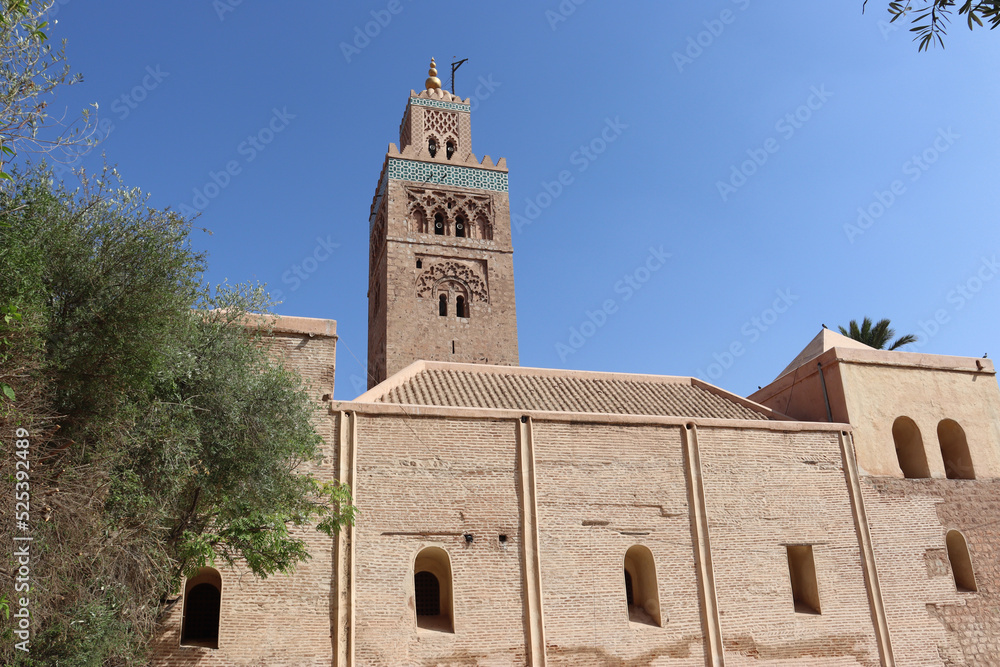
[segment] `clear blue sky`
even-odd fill
[[[352,398],[363,381],[367,336],[367,215],[388,142],[394,142],[410,88],[422,89],[428,60],[435,55],[444,77],[452,57],[470,58],[458,74],[458,94],[479,94],[473,116],[473,151],[508,159],[512,211],[531,220],[513,234],[521,364],[531,366],[698,376],[743,395],[772,380],[818,331],[867,315],[891,318],[898,331],[922,335],[921,352],[998,357],[999,233],[1000,162],[1000,34],[953,23],[945,49],[918,54],[905,25],[889,30],[883,0],[832,3],[746,0],[684,3],[571,0],[539,2],[501,3],[419,1],[263,3],[237,0],[61,2],[51,36],[66,39],[70,62],[86,81],[60,94],[51,107],[74,112],[95,101],[110,133],[100,147],[129,183],[151,193],[154,206],[203,208],[195,243],[210,253],[210,282],[259,280],[284,293],[280,313],[338,320],[337,398]],[[205,199],[194,196],[230,165],[235,173]],[[565,169],[573,180],[552,199],[545,189]],[[319,240],[332,248],[326,261],[311,263]],[[291,282],[295,265],[310,269],[306,281]],[[100,149],[79,163],[98,168]]]

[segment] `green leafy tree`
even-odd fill
[[[10,175],[2,166],[21,150],[53,153],[73,145],[90,143],[94,129],[88,127],[89,110],[84,110],[82,124],[66,124],[64,116],[53,116],[47,107],[53,94],[60,86],[80,82],[80,75],[72,75],[65,56],[65,41],[55,48],[49,40],[47,16],[56,0],[0,0],[2,7],[0,14],[0,178],[10,180]]]
[[[314,476],[322,442],[313,427],[319,409],[296,374],[274,360],[266,321],[249,315],[268,312],[269,300],[261,286],[208,287],[201,280],[207,259],[191,247],[191,224],[168,211],[149,209],[141,192],[121,186],[113,170],[83,180],[80,188],[68,191],[41,168],[14,176],[0,204],[0,303],[17,304],[21,318],[0,319],[0,380],[14,388],[18,400],[0,403],[0,438],[9,443],[17,426],[31,431],[33,634],[30,659],[14,652],[12,638],[0,632],[0,664],[49,665],[140,665],[157,617],[185,574],[205,564],[228,563],[261,577],[290,570],[308,558],[309,535],[317,529],[330,536],[354,518],[349,489]],[[11,600],[15,573],[12,564],[0,560],[0,598]],[[0,532],[14,533],[13,516],[0,512]],[[0,461],[0,479],[11,479],[13,456]]]
[[[875,349],[882,349],[895,350],[905,345],[918,341],[917,335],[909,334],[901,336],[894,341],[895,331],[891,328],[889,319],[883,319],[873,325],[871,318],[865,316],[860,327],[855,319],[849,322],[849,328],[839,327],[840,333]]]
[[[918,50],[922,51],[933,45],[944,47],[944,37],[947,33],[947,27],[957,7],[959,16],[964,16],[970,31],[976,26],[982,27],[988,23],[991,30],[1000,25],[1000,0],[990,0],[974,2],[970,0],[917,0],[889,1],[888,9],[892,23],[904,17],[909,17],[913,26],[910,31],[915,33],[914,40],[918,42]],[[868,4],[865,0],[863,7]]]

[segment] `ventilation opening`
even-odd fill
[[[446,157],[450,160],[456,151],[456,146],[453,141],[448,141],[446,145]]]
[[[465,298],[461,295],[456,297],[456,316],[460,318],[467,318],[468,316]]]
[[[505,544],[508,540],[508,536],[505,534],[499,534],[498,539],[501,544]]]
[[[949,559],[952,569],[956,587],[959,592],[974,592],[978,591],[967,543],[962,533],[956,530],[952,530],[947,534],[946,541]]]
[[[455,232],[457,237],[466,237],[466,225],[465,221],[462,217],[458,217],[456,220]]]
[[[198,575],[187,581],[184,605],[181,640],[181,645],[211,648],[218,648],[221,602],[221,577],[215,569],[203,568]]]
[[[430,547],[419,552],[414,565],[414,605],[417,627],[442,632],[453,632],[453,606],[450,561],[446,552],[442,548]]]
[[[456,342],[454,339],[452,342],[452,354],[455,354],[456,352]]]
[[[445,233],[444,224],[444,216],[440,213],[436,213],[434,217],[434,233],[437,235],[442,235]]]
[[[652,554],[646,546],[635,545],[626,552],[624,564],[624,572],[625,594],[629,621],[661,627],[661,618],[655,565]]]
[[[439,316],[447,316],[447,295],[442,293],[439,297]]]
[[[796,613],[821,614],[821,608],[812,545],[798,545],[796,546],[786,546],[794,606]]]
[[[418,259],[416,261],[416,267],[417,269],[421,269],[422,267],[422,260]]]
[[[438,149],[437,141],[433,138],[431,138],[428,143],[428,150],[432,158],[435,157]]]
[[[937,428],[938,437],[946,473],[948,479],[975,479],[975,474],[971,456],[965,432],[955,420],[945,419],[940,422]]]
[[[905,478],[929,478],[930,474],[926,454],[919,429],[913,420],[904,416],[896,419],[891,428],[899,466]]]

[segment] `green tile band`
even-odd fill
[[[441,101],[415,97],[411,97],[409,100],[409,104],[458,111],[469,112],[471,105],[458,103]]]

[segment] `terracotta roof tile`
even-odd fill
[[[770,418],[765,410],[760,411],[726,396],[724,392],[714,392],[697,385],[687,378],[662,378],[567,371],[545,371],[534,369],[484,366],[482,371],[470,369],[468,365],[433,364],[421,368],[382,391],[377,387],[367,394],[375,402],[416,405],[612,414],[642,415],[750,420],[766,420]]]

